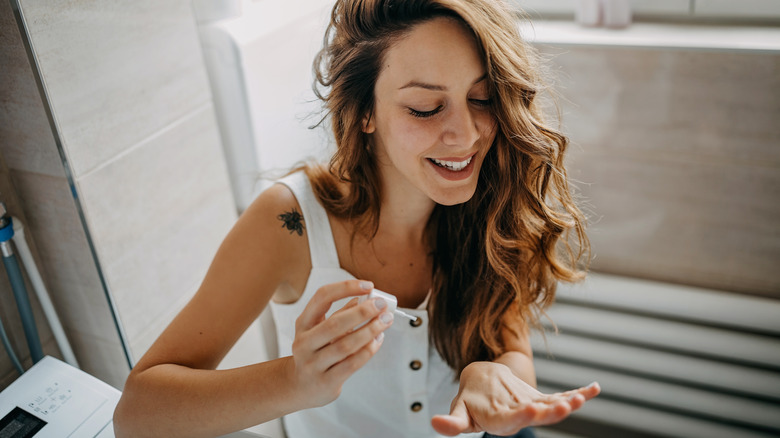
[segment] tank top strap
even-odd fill
[[[277,182],[285,185],[292,191],[300,206],[304,220],[304,225],[308,237],[312,268],[340,268],[335,242],[326,210],[319,202],[313,190],[307,175],[302,171],[298,171],[279,180]]]

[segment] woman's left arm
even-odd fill
[[[561,421],[587,401],[600,393],[598,383],[560,393],[544,394],[536,390],[536,378],[532,358],[528,327],[524,325],[518,329],[505,328],[502,334],[506,351],[494,361],[473,362],[465,367],[460,376],[460,389],[451,406],[450,414],[433,416],[432,422],[433,428],[443,435],[452,436],[460,433],[485,431],[495,435],[511,435],[526,427],[551,424]]]

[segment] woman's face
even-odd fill
[[[375,101],[373,114],[364,122],[364,131],[370,134],[383,180],[384,190],[401,189],[410,196],[420,192],[438,204],[451,205],[467,202],[475,192],[481,166],[495,136],[495,119],[491,112],[485,68],[479,54],[475,40],[463,24],[449,18],[436,18],[415,26],[406,36],[387,49],[374,92]]]

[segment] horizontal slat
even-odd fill
[[[542,358],[582,362],[598,367],[600,365],[610,369],[624,370],[629,374],[639,373],[665,380],[671,379],[699,386],[727,392],[766,399],[771,398],[780,404],[780,373],[693,357],[629,345],[617,344],[596,339],[561,334],[547,336],[547,342],[538,336],[531,337],[535,355]]]
[[[547,427],[535,427],[534,431],[537,438],[577,438],[582,435],[572,435],[568,433],[560,431]]]
[[[620,341],[631,344],[638,344],[691,353],[704,357],[718,358],[737,363],[753,364],[774,369],[780,369],[780,344],[777,338],[750,334],[672,321],[661,321],[657,319],[643,316],[625,314],[599,309],[583,307],[558,302],[550,308],[548,313],[562,333],[582,334]]]
[[[598,397],[585,404],[583,408],[573,413],[572,416],[586,419],[595,422],[620,426],[629,430],[640,430],[649,431],[660,437],[713,438],[764,438],[775,437],[775,434],[747,430],[732,426],[678,414],[655,410],[614,401],[604,398]],[[539,389],[544,392],[552,392],[563,389],[539,384]],[[629,433],[622,436],[631,436]]]
[[[764,402],[666,383],[638,377],[625,375],[604,370],[571,365],[539,358],[535,358],[536,375],[540,383],[549,384],[566,388],[573,388],[593,380],[598,381],[606,398],[617,398],[627,401],[632,401],[637,404],[663,407],[683,413],[687,413],[730,423],[751,425],[755,427],[770,429],[774,432],[780,434],[780,418],[776,404]]]
[[[586,281],[577,285],[560,284],[558,294],[559,302],[574,303],[622,309],[661,315],[675,319],[736,328],[744,330],[780,336],[780,300],[745,295],[623,277],[591,273]]]

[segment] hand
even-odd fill
[[[452,402],[450,414],[433,416],[432,423],[434,429],[443,435],[452,436],[466,432],[478,432],[483,431],[496,435],[511,435],[526,427],[550,424],[561,421],[573,411],[579,408],[588,400],[599,394],[600,388],[595,382],[588,386],[565,392],[552,394],[543,394],[513,374],[509,367],[502,364],[491,362],[475,362],[465,367],[461,375],[459,393]]]
[[[383,340],[384,332],[392,323],[393,317],[392,313],[382,311],[387,308],[387,303],[380,298],[369,300],[359,304],[355,298],[349,303],[326,319],[326,314],[335,301],[352,296],[369,294],[374,285],[365,281],[351,280],[321,287],[312,298],[296,321],[296,332],[292,347],[296,388],[300,389],[303,405],[314,407],[329,403],[337,398],[346,379],[364,365],[378,350]]]

